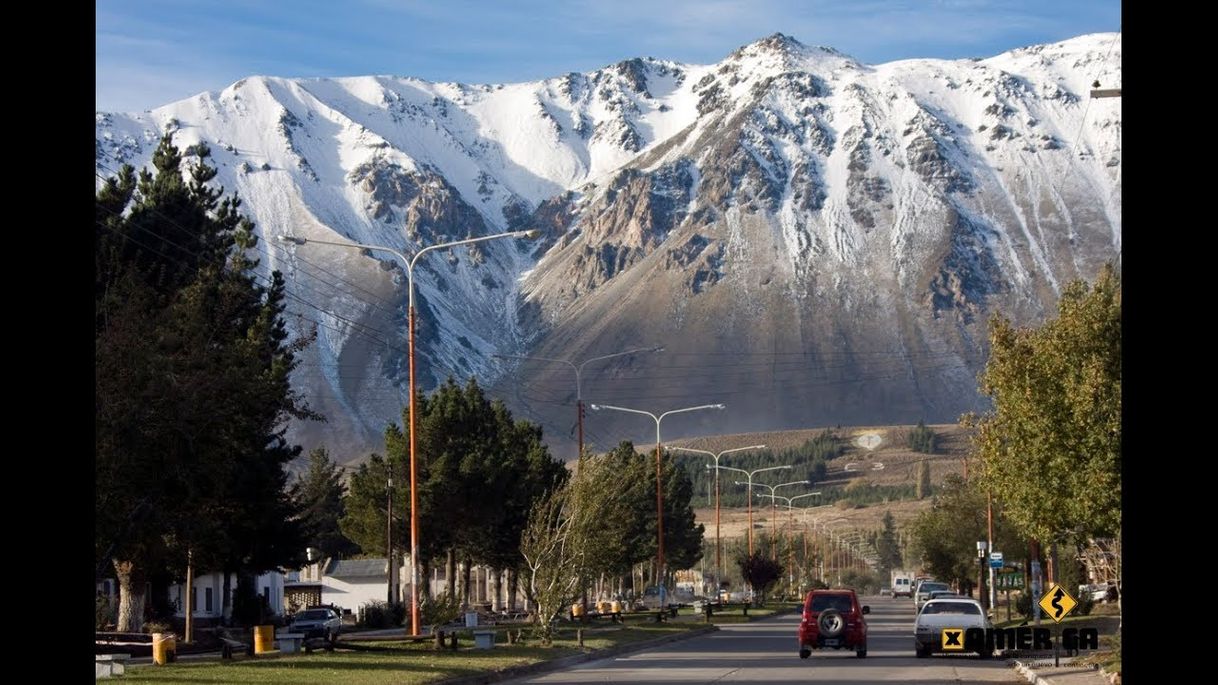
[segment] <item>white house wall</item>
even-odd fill
[[[194,577],[194,584],[197,600],[197,604],[193,616],[197,618],[221,618],[223,610],[222,594],[223,590],[223,574],[217,572],[198,574]],[[284,575],[277,572],[268,572],[258,576],[255,583],[256,592],[261,595],[267,595],[272,613],[281,616],[284,612]],[[183,591],[185,583],[169,585],[168,595],[171,601],[176,601],[178,608],[174,615],[185,618],[188,598]],[[235,591],[237,579],[234,573],[230,578],[230,592]],[[207,595],[210,588],[212,597],[211,610],[207,608]]]
[[[346,580],[330,576],[323,576],[321,582],[322,604],[332,604],[347,610],[354,614],[358,612],[360,607],[371,602],[385,602],[387,595],[386,580],[374,578],[354,578]]]

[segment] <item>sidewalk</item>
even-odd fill
[[[1033,685],[1111,685],[1112,681],[1100,670],[1087,665],[1070,665],[1063,660],[1061,667],[1054,667],[1051,658],[1040,660],[1013,660],[1017,672]]]

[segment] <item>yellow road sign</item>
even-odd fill
[[[1073,609],[1077,605],[1077,601],[1059,585],[1053,585],[1038,603],[1045,613],[1057,623],[1061,622]]]
[[[941,648],[944,650],[955,650],[959,651],[964,649],[964,630],[961,628],[944,628],[941,633]]]

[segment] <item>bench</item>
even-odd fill
[[[108,678],[112,676],[121,675],[125,675],[125,663],[131,656],[127,654],[99,654],[95,656],[95,678]]]
[[[276,636],[279,646],[280,653],[296,653],[300,650],[305,638],[305,633],[283,633]]]
[[[221,654],[223,659],[231,659],[236,651],[249,656],[254,656],[254,648],[252,643],[247,644],[241,641],[232,639],[223,635],[217,636],[221,643]]]
[[[476,649],[492,649],[494,646],[496,633],[492,630],[474,630],[473,635]]]

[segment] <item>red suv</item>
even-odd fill
[[[863,615],[871,613],[869,606],[861,606],[855,591],[848,589],[810,590],[806,598],[798,634],[800,658],[809,658],[812,649],[828,648],[841,649],[854,649],[857,657],[862,658],[867,656],[867,625]]]

